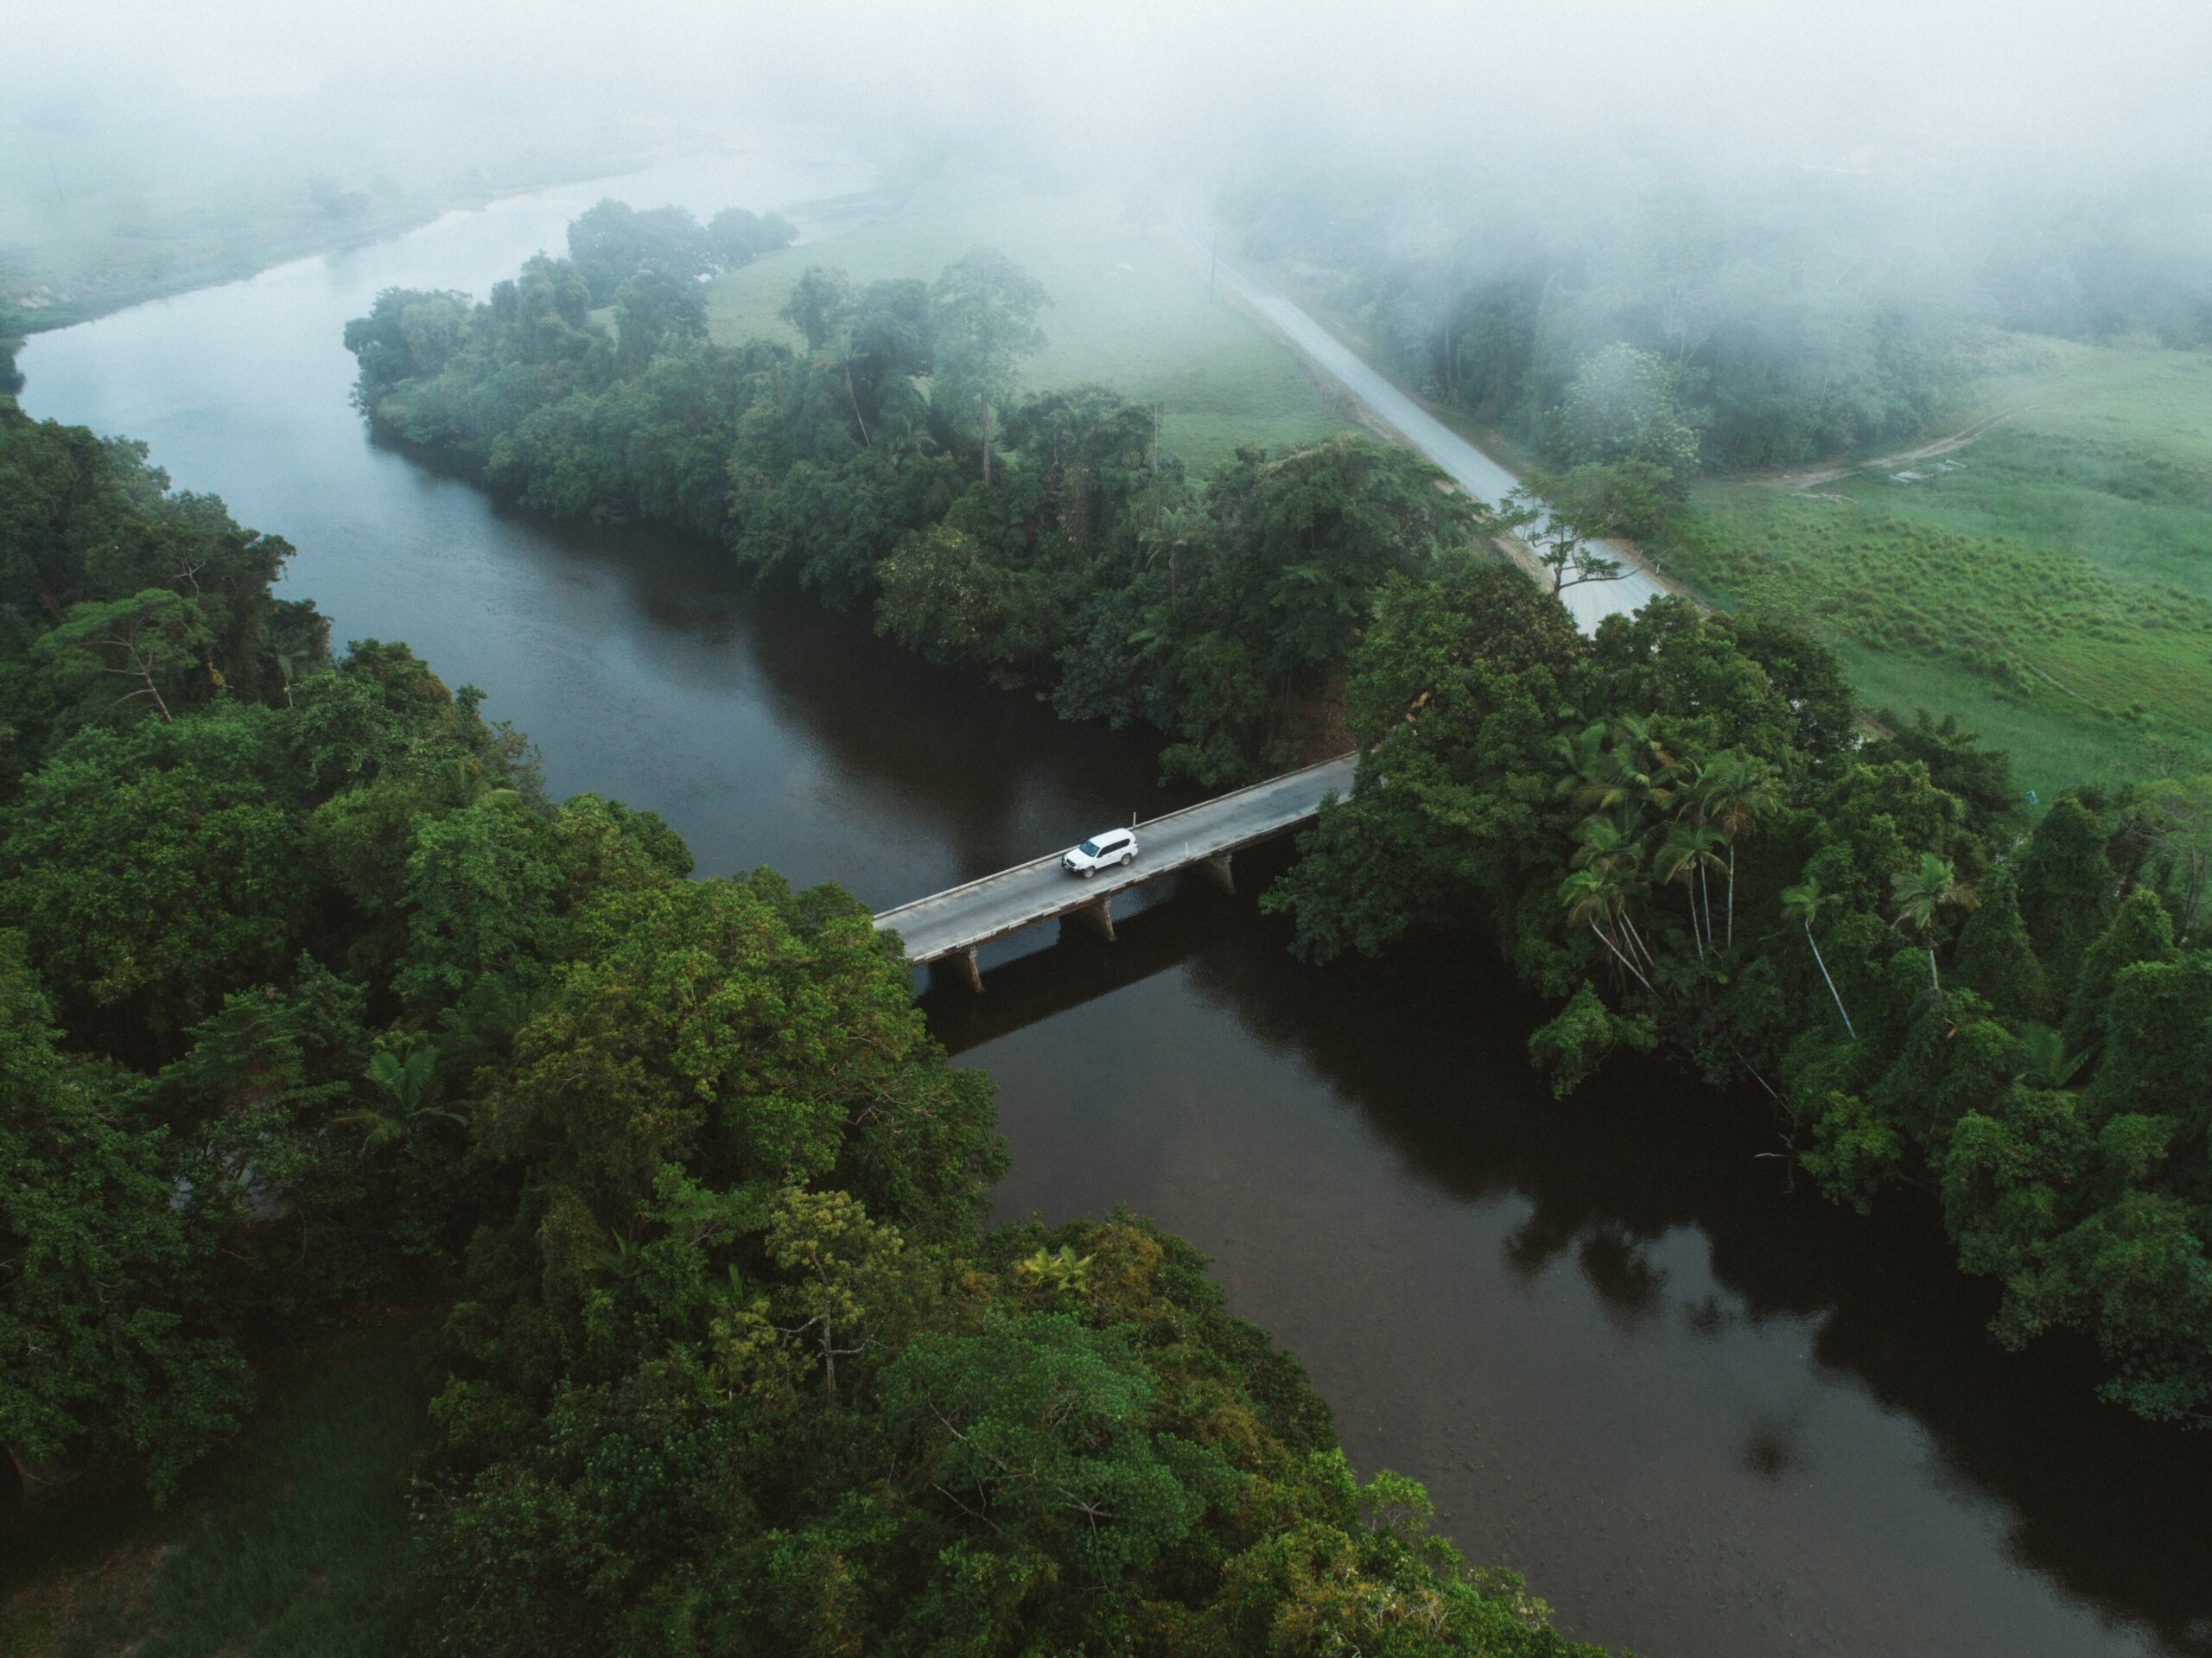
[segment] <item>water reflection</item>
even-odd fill
[[[1424,1267],[1393,1254],[1391,1217],[1368,1210],[1348,1233],[1329,1232],[1320,1180],[1281,1186],[1266,1244],[1295,1284],[1272,1286],[1246,1261],[1222,1263],[1250,1315],[1286,1325],[1342,1412],[1356,1456],[1423,1472],[1471,1548],[1529,1568],[1577,1626],[1603,1633],[1588,1604],[1623,1608],[1647,1649],[1757,1650],[1766,1637],[1819,1650],[1968,1652],[2208,1651],[2205,1514],[2212,1445],[2153,1432],[2089,1401],[2091,1370],[2077,1351],[2009,1357],[1983,1335],[1992,1295],[1956,1274],[1924,1209],[1866,1221],[1785,1190],[1759,1102],[1716,1099],[1687,1079],[1615,1075],[1562,1105],[1528,1078],[1522,1045],[1534,1013],[1486,951],[1464,939],[1421,938],[1388,961],[1304,970],[1281,953],[1282,929],[1196,883],[1123,927],[1116,947],[1080,934],[995,970],[983,996],[946,984],[925,1000],[945,1039],[1004,1077],[1017,1163],[1006,1211],[1067,1212],[1128,1191],[1100,1167],[1096,1120],[1032,1108],[1039,1077],[1020,1050],[1022,1032],[1121,997],[1166,1053],[1114,1087],[1126,1102],[1192,1058],[1169,1029],[1182,996],[1222,1007],[1270,1052],[1294,1051],[1317,1096],[1357,1117],[1293,1109],[1281,1090],[1254,1099],[1206,1093],[1224,1143],[1262,1180],[1290,1166],[1351,1180],[1363,1140],[1385,1147]],[[1488,1336],[1448,1329],[1452,1291],[1423,1287],[1440,1263],[1448,1275],[1512,1288],[1510,1298],[1473,1292]],[[1172,1182],[1147,1194],[1165,1221],[1200,1236],[1237,1236],[1214,1208],[1174,1212]],[[1978,1562],[1957,1536],[1962,1516],[1988,1527],[1993,1558]],[[2050,1618],[2046,1583],[2094,1609],[2091,1618]],[[1489,1217],[1490,1249],[1455,1248],[1465,1217]],[[1417,1304],[1410,1320],[1375,1319],[1377,1297]],[[1124,1132],[1175,1138],[1154,1111]],[[1363,1337],[1395,1324],[1398,1346],[1379,1351]],[[1501,1338],[1525,1344],[1502,1362],[1484,1350]],[[1085,1068],[1080,1038],[1053,1062]],[[1623,1551],[1622,1526],[1656,1533]],[[1363,1410],[1362,1394],[1383,1394],[1395,1408]],[[1419,1377],[1395,1388],[1378,1370]]]
[[[1480,939],[1421,936],[1379,962],[1302,968],[1251,898],[1289,854],[1280,845],[1238,856],[1239,898],[1198,881],[1155,883],[1115,943],[1039,929],[991,949],[985,994],[932,981],[923,1004],[950,1048],[995,1073],[1014,1160],[1001,1214],[1096,1212],[1125,1199],[1208,1249],[1236,1309],[1270,1327],[1313,1369],[1362,1469],[1394,1464],[1426,1478],[1468,1552],[1527,1569],[1575,1632],[1656,1653],[2212,1654],[2212,1444],[2152,1432],[2091,1403],[2086,1356],[2057,1347],[2010,1358],[1983,1335],[1992,1295],[1957,1274],[1924,1203],[1865,1222],[1789,1189],[1760,1102],[1720,1099],[1656,1064],[1616,1070],[1562,1104],[1529,1072],[1524,1042],[1541,1014]],[[30,410],[151,439],[156,461],[300,546],[290,588],[319,598],[345,638],[403,638],[541,742],[556,791],[598,790],[664,813],[711,873],[769,862],[801,882],[836,878],[880,908],[1065,843],[1078,830],[1188,798],[1157,789],[1153,751],[1134,735],[1057,724],[1035,701],[931,670],[846,618],[736,578],[711,550],[604,530],[555,531],[365,438],[347,407],[340,326],[386,283],[477,288],[547,244],[596,186],[448,219],[416,237],[37,339],[25,356]],[[759,180],[628,187],[632,200],[773,203]]]

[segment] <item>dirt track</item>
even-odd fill
[[[1867,460],[1829,464],[1815,468],[1783,473],[1746,480],[1775,489],[1796,490],[1835,481],[1859,472],[1894,470],[1920,461],[1935,459],[1969,446],[1997,426],[2025,411],[2026,405],[1977,422],[1955,434],[1904,452]]]

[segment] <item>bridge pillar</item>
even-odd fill
[[[1232,854],[1224,854],[1205,859],[1193,867],[1232,897],[1236,892],[1231,866]]]
[[[1109,943],[1115,941],[1116,934],[1110,910],[1110,894],[1071,913],[1090,924]]]
[[[977,953],[973,947],[960,952],[960,959],[964,967],[966,975],[973,991],[979,994],[983,991],[983,984]]]

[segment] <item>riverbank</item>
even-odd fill
[[[998,1219],[1103,1213],[1125,1201],[1196,1242],[1238,1313],[1271,1328],[1307,1361],[1357,1466],[1422,1473],[1465,1551],[1527,1571],[1572,1632],[1658,1654],[1923,1653],[1986,1658],[2198,1658],[2212,1602],[2189,1553],[2207,1523],[2202,1451],[2090,1403],[2088,1361],[2064,1350],[2008,1356],[1983,1333],[1991,1297],[1954,1269],[1936,1227],[1902,1215],[1867,1222],[1783,1186],[1765,1116],[1656,1066],[1624,1071],[1561,1103],[1529,1072],[1524,1039],[1544,1013],[1487,950],[1426,935],[1380,960],[1305,968],[1252,900],[1288,856],[1263,848],[1233,898],[1202,883],[1152,893],[1111,944],[1080,933],[992,947],[986,995],[936,984],[924,1005],[946,1043],[995,1077],[1014,1168],[995,1195]],[[219,492],[241,520],[285,531],[299,548],[284,590],[320,599],[340,638],[404,638],[539,741],[555,795],[593,789],[662,812],[711,873],[772,863],[802,882],[841,876],[878,909],[1067,843],[1068,833],[1170,808],[1151,745],[925,664],[849,617],[785,599],[677,539],[521,515],[363,436],[335,338],[385,286],[482,286],[559,237],[588,194],[454,217],[327,269],[304,267],[38,338],[29,358],[30,410],[146,438],[181,486]],[[742,177],[607,187],[636,201],[796,201],[827,190]]]
[[[162,206],[137,208],[144,217],[131,225],[65,240],[22,234],[0,245],[0,340],[67,327],[151,301],[244,279],[296,259],[356,251],[416,230],[448,212],[470,210],[555,186],[624,175],[649,165],[701,150],[699,143],[669,140],[609,151],[580,149],[470,167],[448,180],[405,186],[380,176],[374,188],[342,189],[302,178],[239,197],[183,195]],[[74,218],[98,217],[105,207],[99,195],[71,204]]]

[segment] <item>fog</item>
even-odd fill
[[[1560,0],[1538,4],[1133,3],[1123,6],[650,3],[639,6],[391,0],[344,8],[210,0],[194,4],[15,2],[10,7],[6,166],[14,174],[47,170],[41,136],[101,111],[125,116],[165,107],[197,131],[272,137],[317,124],[338,135],[381,109],[414,146],[439,129],[480,144],[491,121],[511,120],[539,137],[607,123],[740,135],[767,126],[817,128],[888,160],[917,153],[1045,162],[1071,171],[1222,173],[1287,154],[1465,165],[1471,145],[1516,165],[1576,157],[1684,167],[2035,168],[2086,183],[2178,162],[2196,172],[2212,147],[2212,107],[2202,92],[2212,52],[2212,10],[2193,0],[1872,0],[1848,9],[1749,0]]]
[[[1186,216],[1220,213],[1236,245],[1309,274],[1402,376],[1490,419],[1558,401],[1583,361],[1615,341],[1664,353],[1713,385],[1747,353],[1788,365],[1838,405],[1770,454],[1719,435],[1709,458],[1756,461],[1909,429],[1940,401],[1942,372],[1869,368],[1882,350],[1950,359],[1978,327],[2193,346],[2212,341],[2211,9],[2198,0],[1875,0],[1849,9],[1752,0],[1344,6],[1236,0],[1208,5],[721,4],[690,0],[622,10],[559,0],[393,0],[344,8],[214,0],[200,4],[14,3],[7,23],[13,93],[0,118],[0,333],[50,324],[418,220],[439,207],[555,181],[613,175],[675,149],[772,143],[835,155],[891,182],[986,179],[1023,188],[1141,194]],[[1546,295],[1504,378],[1458,362],[1454,318],[1512,309],[1516,281]],[[1751,315],[1758,337],[1714,341],[1713,327]]]

